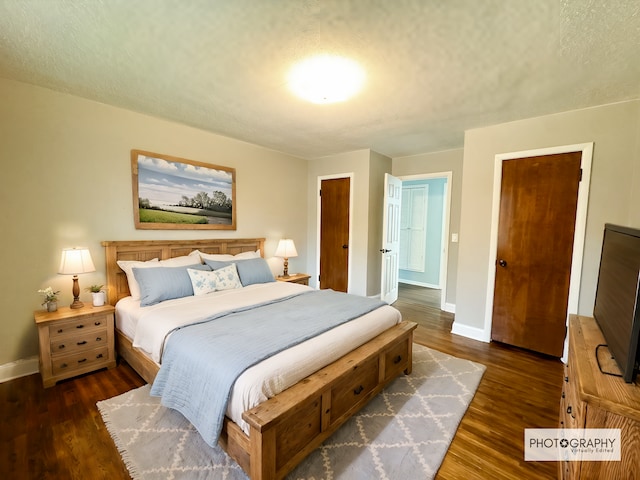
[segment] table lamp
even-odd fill
[[[281,239],[276,250],[275,255],[277,257],[284,258],[284,267],[283,278],[289,278],[288,269],[288,258],[294,257],[298,256],[295,245],[292,239]]]
[[[95,268],[88,248],[69,248],[63,249],[58,273],[61,274],[73,275],[73,286],[72,291],[74,299],[70,307],[73,309],[81,308],[85,305],[79,300],[80,290],[78,279],[78,274],[85,273],[94,272]]]

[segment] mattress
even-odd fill
[[[246,370],[236,381],[228,403],[227,416],[248,434],[249,428],[242,418],[243,412],[276,395],[311,374],[336,360],[401,321],[401,315],[395,308],[385,305],[369,313],[277,354]],[[215,313],[243,307],[312,290],[307,286],[284,282],[272,282],[252,285],[238,289],[216,292],[205,295],[180,298],[141,308],[139,302],[129,297],[120,300],[116,306],[116,327],[131,340],[134,345],[160,365],[163,345],[170,340],[170,334],[173,329],[199,321]]]

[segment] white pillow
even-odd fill
[[[243,252],[236,255],[224,254],[210,254],[199,252],[203,262],[206,259],[216,261],[230,261],[242,259],[259,258],[261,257],[260,250],[255,251]]]
[[[187,269],[193,287],[194,295],[204,295],[219,290],[225,290],[238,288],[242,287],[236,268],[235,263],[215,271],[206,271],[191,269]]]
[[[141,268],[156,267],[160,265],[157,257],[148,261],[128,261],[118,260],[117,263],[120,268],[125,272],[129,286],[130,296],[139,301],[140,297],[140,289],[132,270],[134,268]]]
[[[126,274],[129,287],[130,295],[136,300],[140,299],[141,294],[139,285],[133,273],[133,268],[146,268],[163,267],[184,266],[201,264],[200,253],[196,250],[187,255],[160,261],[156,258],[148,261],[124,261],[120,260],[116,262]]]
[[[170,267],[179,266],[184,266],[202,263],[200,256],[200,252],[194,249],[189,255],[176,257],[164,260],[159,260],[160,266]]]

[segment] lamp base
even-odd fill
[[[71,305],[70,306],[71,309],[76,309],[81,308],[85,305],[79,299],[80,291],[78,279],[78,275],[74,275],[73,278],[73,283],[72,292],[74,299]]]
[[[71,309],[77,309],[82,308],[84,307],[84,303],[77,299],[74,299],[73,303],[70,306]]]

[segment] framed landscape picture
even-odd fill
[[[235,169],[176,157],[132,149],[131,156],[134,215],[136,229],[209,229],[236,230],[235,191]]]

